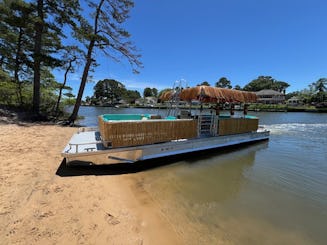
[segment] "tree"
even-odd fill
[[[234,90],[242,90],[241,86],[239,85],[235,85],[234,88]]]
[[[140,98],[141,98],[141,96],[139,92],[135,90],[134,91],[132,90],[125,90],[127,91],[123,92],[123,96],[122,94],[124,100],[129,103],[135,103],[136,100]]]
[[[10,78],[9,74],[0,67],[0,82],[3,82],[11,80],[10,79]]]
[[[149,97],[153,96],[152,91],[152,89],[148,87],[146,87],[143,92],[143,97],[146,98],[144,97]]]
[[[230,89],[232,88],[231,83],[232,82],[225,77],[220,78],[216,83],[215,86],[221,88],[226,88]]]
[[[157,97],[158,95],[158,90],[156,88],[152,88],[152,96]]]
[[[278,81],[270,76],[259,76],[258,78],[253,80],[244,87],[244,90],[249,91],[259,91],[265,89],[272,89],[281,92],[285,92],[286,88],[290,86],[288,83],[282,81]]]
[[[75,46],[67,46],[69,47],[65,47],[64,53],[62,59],[64,60],[64,64],[62,68],[65,69],[64,78],[63,82],[60,86],[59,89],[59,93],[58,98],[55,109],[55,113],[56,117],[58,116],[59,112],[59,107],[62,96],[63,90],[66,89],[70,89],[70,88],[66,86],[68,75],[68,73],[71,73],[75,71],[73,63],[74,64],[75,63],[79,64],[80,63],[79,58],[80,53],[81,55],[81,51]],[[71,98],[73,96],[67,96]]]
[[[296,92],[293,92],[286,94],[285,99],[287,100],[293,97],[297,97],[300,96],[300,92],[298,91],[294,91]]]
[[[313,83],[315,90],[315,91],[319,92],[323,92],[327,91],[327,78],[320,78],[319,80],[314,83]]]
[[[122,83],[112,79],[105,79],[97,82],[97,83],[94,87],[94,96],[100,104],[107,103],[113,104],[115,103],[122,98],[122,96],[125,92],[126,91],[125,87]]]
[[[327,84],[327,78],[320,78],[319,80],[314,83],[311,84],[311,86],[313,90],[316,95],[317,98],[316,99],[317,102],[323,102],[325,100],[326,94],[327,88],[326,90]]]
[[[136,99],[137,99],[141,97],[139,92],[135,90],[135,91],[126,89],[124,84],[115,80],[111,79],[106,79],[98,81],[94,87],[94,95],[91,97],[87,96],[86,98],[86,102],[88,103],[95,104],[106,104],[104,103],[114,104],[118,102],[119,100],[123,99],[127,102],[130,103],[134,103]]]
[[[281,81],[274,81],[274,82],[271,88],[272,89],[285,94],[286,90],[286,88],[290,86],[288,83]]]
[[[82,18],[79,29],[76,29],[76,36],[83,42],[88,42],[85,46],[87,50],[85,58],[86,60],[79,90],[75,105],[72,113],[69,119],[70,123],[76,120],[87,80],[90,67],[95,64],[94,55],[94,51],[97,49],[101,50],[104,54],[117,61],[119,60],[116,56],[117,54],[122,55],[125,57],[133,68],[133,71],[137,73],[137,69],[142,66],[141,62],[139,61],[140,55],[136,54],[136,49],[129,40],[130,35],[127,31],[123,29],[123,24],[129,16],[128,15],[130,10],[135,4],[130,0],[100,0],[98,4],[97,4],[89,0],[87,2],[90,9],[93,9],[93,13],[91,17],[94,21],[92,25],[88,23],[85,19]]]
[[[15,95],[15,89],[14,84],[10,81],[10,77],[9,74],[0,67],[0,104],[12,105],[13,98]]]
[[[23,104],[22,86],[24,81],[31,73],[31,66],[30,51],[32,48],[31,44],[33,28],[33,9],[29,3],[26,3],[20,0],[5,0],[0,3],[0,19],[2,20],[0,23],[0,39],[1,67],[7,71],[11,77],[11,81],[16,85],[16,92],[17,102],[21,107]]]
[[[157,97],[158,95],[158,90],[155,88],[146,87],[143,92],[143,97]]]
[[[206,81],[201,82],[203,83],[196,85],[199,86],[210,86],[210,84]]]
[[[63,25],[68,24],[74,27],[74,18],[78,18],[79,4],[78,0],[60,0],[56,1],[48,0],[37,0],[31,5],[35,7],[36,17],[34,23],[34,34],[33,63],[34,78],[33,79],[33,112],[36,117],[39,117],[40,112],[40,108],[41,66],[48,66],[52,68],[62,65],[59,59],[50,54],[55,53],[61,48],[61,41],[59,38],[65,36],[62,31]],[[46,37],[52,37],[47,39]]]
[[[42,87],[42,81],[46,81],[42,78],[42,72],[46,71],[51,73],[49,69],[61,66],[61,61],[58,57],[58,50],[62,49],[61,39],[66,37],[62,31],[63,25],[68,23],[73,25],[73,19],[78,10],[78,0],[60,0],[56,1],[48,0],[33,0],[29,1],[15,0],[4,0],[0,2],[0,35],[0,62],[2,67],[8,71],[17,88],[17,104],[23,105],[23,99],[28,98],[27,104],[32,100],[34,113],[37,119],[40,114],[40,110]],[[29,97],[30,91],[33,92],[33,96]],[[33,83],[30,81],[33,76]],[[32,84],[33,86],[32,90],[30,89]]]

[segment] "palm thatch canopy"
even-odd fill
[[[162,101],[168,101],[172,99],[174,94],[175,94],[174,90],[168,90],[164,92],[160,95],[159,99]]]
[[[197,87],[187,88],[182,90],[180,94],[180,99],[187,101],[198,100],[204,102],[218,103],[221,102],[228,102],[232,103],[239,102],[245,103],[256,102],[257,97],[255,93],[243,91],[229,89],[207,86],[195,86]]]

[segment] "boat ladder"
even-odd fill
[[[198,120],[198,135],[201,136],[215,136],[217,135],[218,117],[217,117],[214,115],[199,115]]]

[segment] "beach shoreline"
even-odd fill
[[[2,123],[0,127],[1,170],[0,179],[0,236],[3,244],[161,244],[183,244],[180,237],[175,231],[173,226],[169,223],[158,205],[142,187],[142,181],[137,174],[108,174],[85,169],[77,174],[70,174],[75,171],[67,170],[60,153],[77,128],[27,123],[20,124]]]

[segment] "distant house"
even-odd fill
[[[144,99],[142,98],[137,99],[135,101],[135,105],[143,105],[144,103]]]
[[[145,97],[145,104],[148,105],[155,105],[157,103],[158,99],[155,97]]]
[[[285,103],[285,96],[284,94],[274,90],[268,89],[270,90],[263,90],[256,92],[257,97],[257,101],[258,103],[269,104],[276,104]]]
[[[144,105],[148,106],[155,105],[157,103],[158,99],[155,97],[144,97],[146,98],[141,98],[136,100],[135,103],[137,105]]]
[[[291,98],[287,100],[287,104],[293,106],[303,105],[304,104],[302,99],[299,98],[295,96],[291,97]]]

